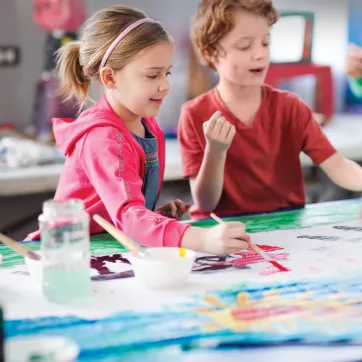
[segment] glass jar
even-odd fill
[[[43,293],[49,301],[57,303],[69,303],[85,299],[89,297],[91,293],[90,260],[89,215],[85,212],[83,201],[75,199],[60,201],[50,200],[43,203],[43,214],[39,216],[39,221],[41,236],[41,246],[43,271],[42,275],[43,281],[42,285]]]

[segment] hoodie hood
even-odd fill
[[[126,133],[130,133],[121,120],[115,113],[109,104],[105,96],[105,94],[98,103],[81,113],[77,119],[61,118],[55,118],[52,120],[53,126],[53,131],[57,145],[62,151],[65,156],[69,155],[77,141],[81,138],[91,129],[95,127],[108,126],[113,127]],[[156,122],[153,122],[149,119],[145,119],[147,125],[152,133],[157,137],[162,133]]]

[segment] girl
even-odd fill
[[[99,102],[79,115],[77,119],[53,119],[53,127],[57,144],[67,157],[55,196],[57,200],[73,198],[82,199],[89,215],[99,214],[127,232],[144,245],[153,246],[180,246],[194,250],[217,254],[237,252],[247,247],[244,224],[238,223],[229,223],[209,229],[196,228],[179,222],[162,214],[169,206],[154,211],[162,182],[165,160],[164,135],[154,118],[169,90],[168,78],[172,66],[173,46],[170,36],[160,24],[146,17],[145,13],[126,7],[118,6],[101,10],[86,21],[80,41],[66,44],[58,53],[57,63],[62,89],[66,99],[77,97],[82,103],[87,100],[91,79],[100,82],[105,90],[105,94]],[[92,220],[90,227],[91,234],[101,233],[103,229]],[[187,210],[182,202],[177,201],[170,206],[175,216],[176,207]],[[39,233],[34,233],[29,239],[39,238]]]

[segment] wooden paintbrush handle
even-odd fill
[[[115,227],[114,225],[110,223],[99,215],[94,215],[93,218],[97,223],[101,226],[111,235],[119,242],[129,250],[136,254],[140,252],[141,251],[141,247],[123,232]]]
[[[250,240],[249,239],[249,244],[251,249],[253,250],[265,259],[269,261],[273,259],[265,252]]]
[[[24,257],[29,256],[35,254],[32,250],[24,245],[19,243],[7,236],[1,233],[0,234],[0,242],[1,242],[6,245],[14,251]]]

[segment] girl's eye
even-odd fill
[[[167,72],[166,75],[167,76],[171,75],[172,73],[171,72]]]
[[[159,76],[157,75],[149,75],[148,78],[153,79],[155,79]]]

